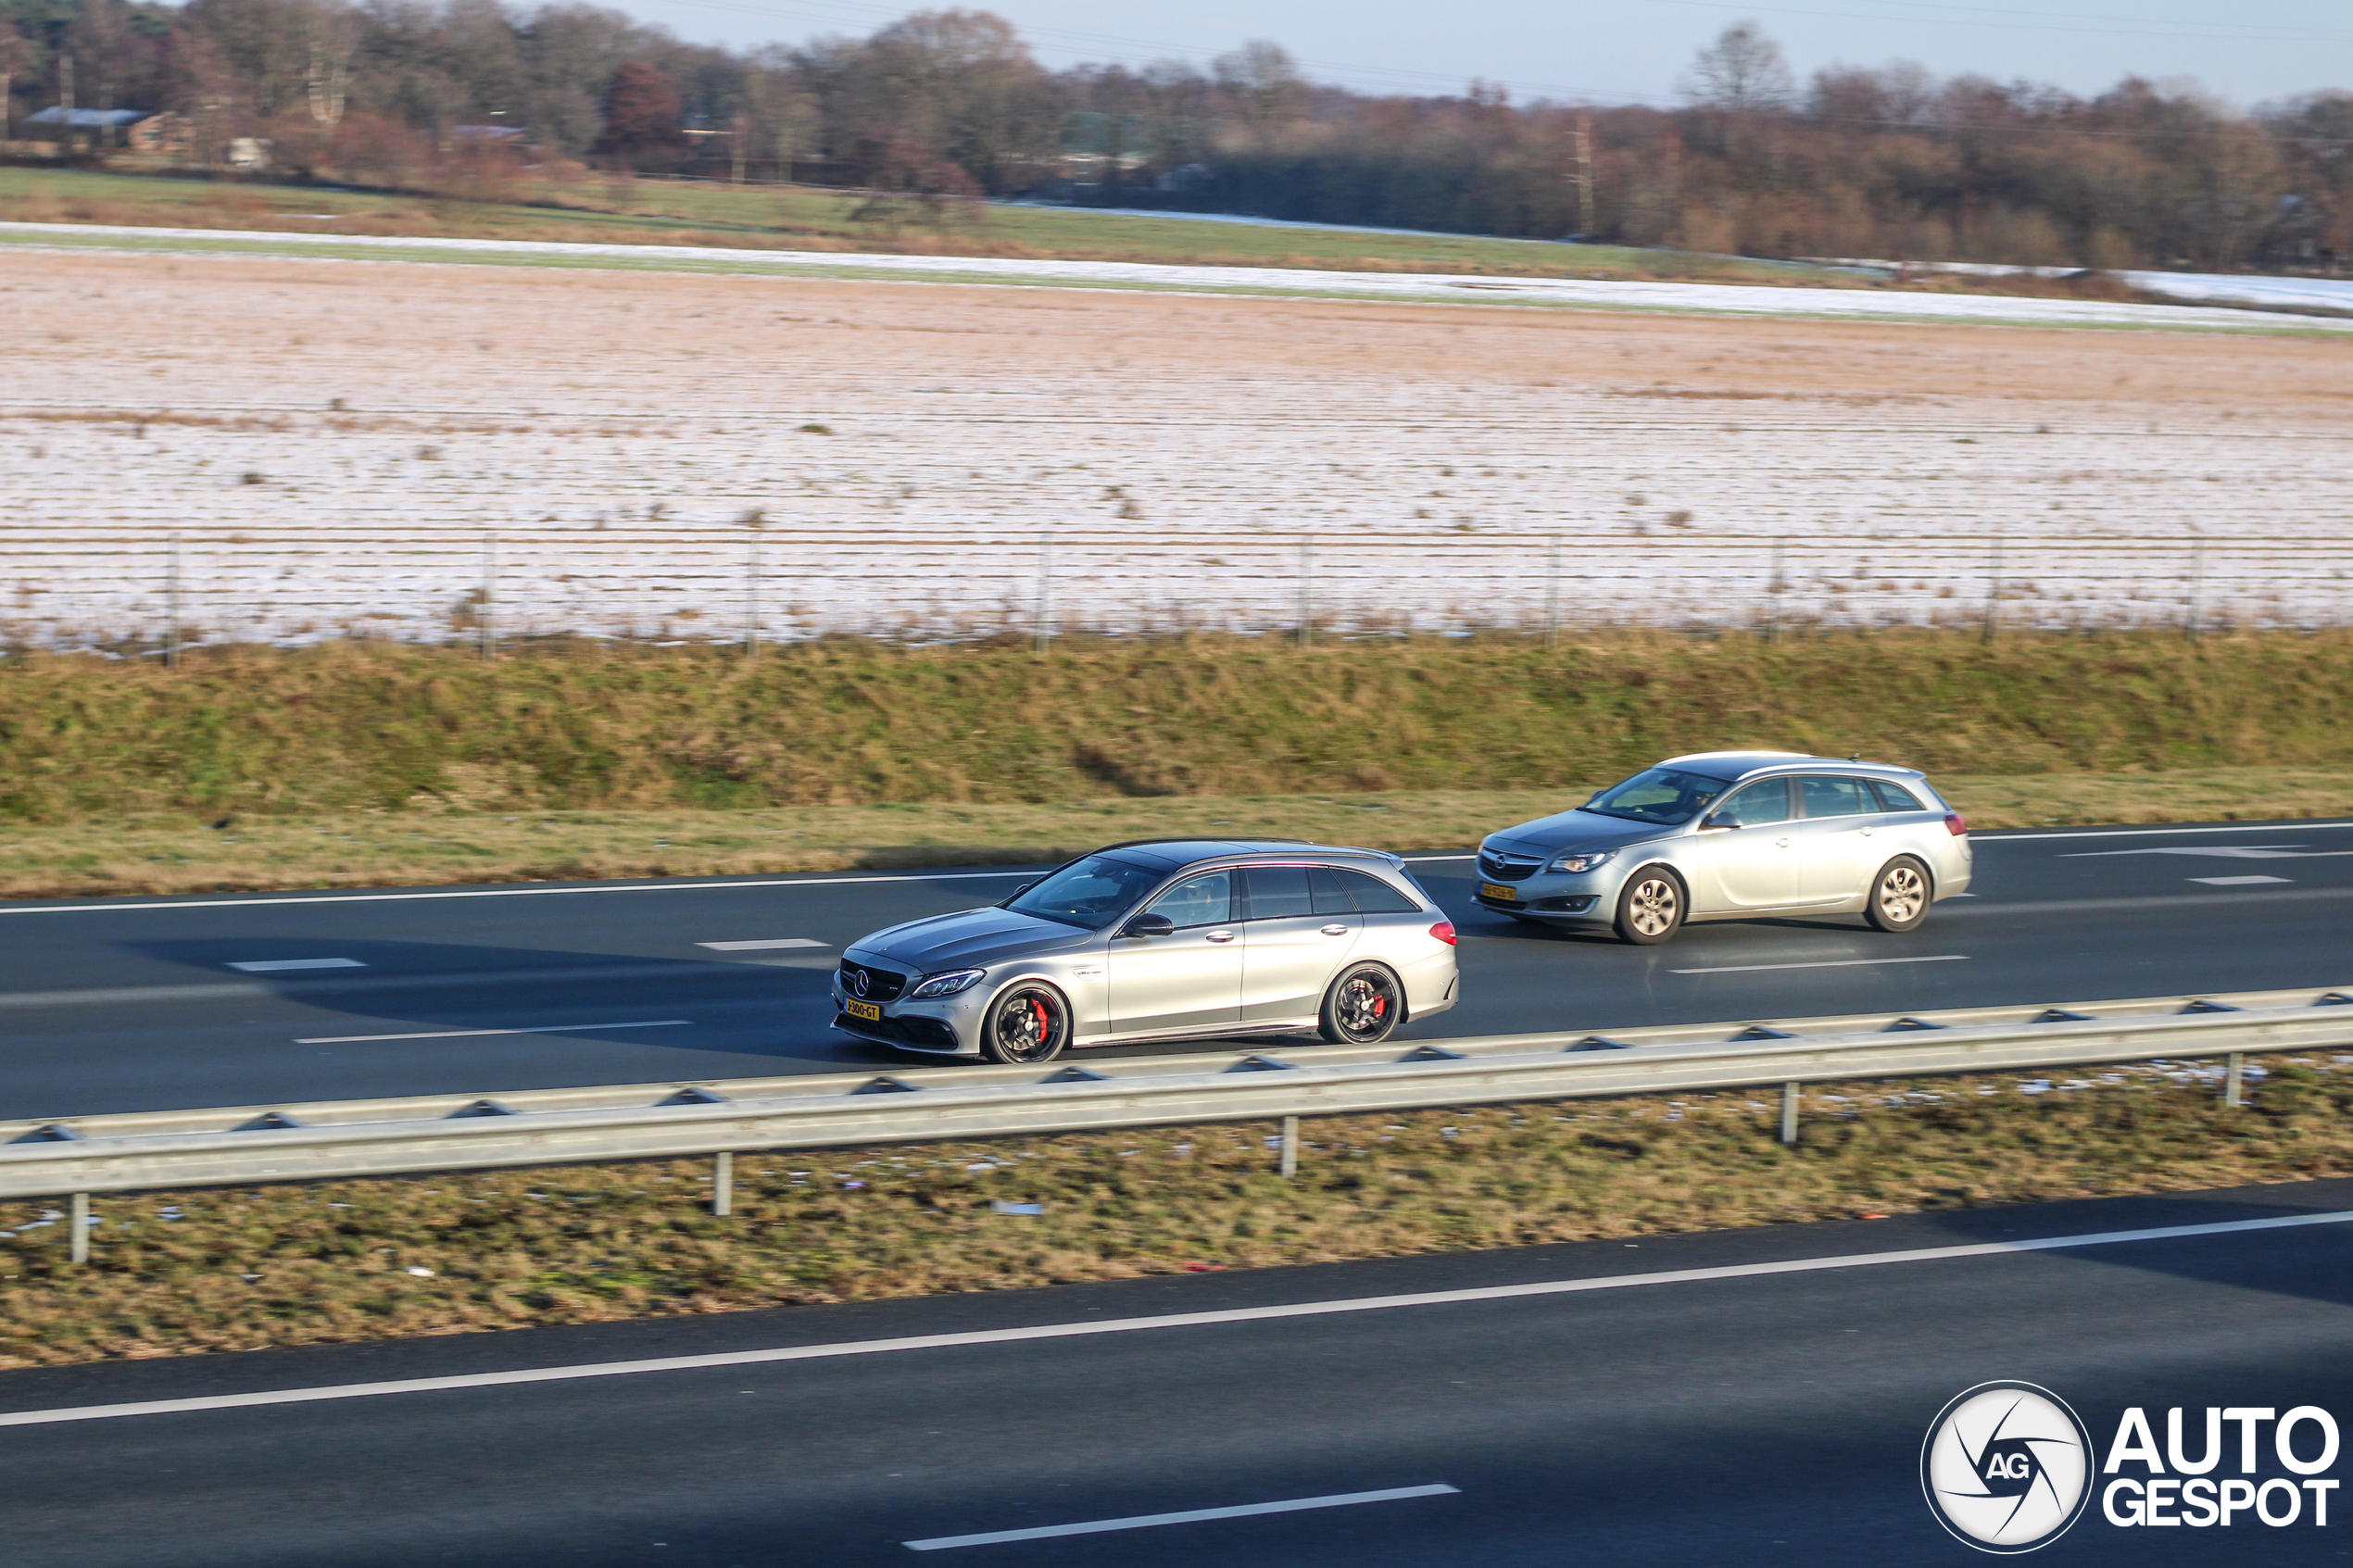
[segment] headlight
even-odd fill
[[[1611,850],[1574,852],[1563,855],[1554,859],[1546,869],[1554,872],[1577,873],[1592,870],[1610,860],[1615,853]]]
[[[955,995],[968,988],[981,979],[986,972],[981,969],[969,969],[946,972],[927,978],[915,986],[909,994],[909,999],[930,999]]]

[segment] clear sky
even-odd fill
[[[1074,0],[965,1],[1013,19],[1047,65],[1180,58],[1199,65],[1252,37],[1284,44],[1315,79],[1377,92],[1457,93],[1474,76],[1506,84],[1516,100],[1538,96],[1668,103],[1693,53],[1730,21],[1751,18],[1781,44],[1801,79],[1825,64],[1916,60],[1942,76],[1967,71],[2095,93],[2130,73],[2158,79],[2190,79],[2240,107],[2324,87],[2353,89],[2353,6],[2343,0],[2242,0],[2234,6],[2183,0],[2057,0],[2050,6],[1899,0],[1788,0],[1780,6],[1681,0],[1490,0],[1431,10],[1422,0],[1190,0],[1182,6],[1115,6]],[[618,6],[694,41],[747,44],[833,33],[862,34],[915,6],[862,0],[623,0]]]

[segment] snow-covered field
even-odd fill
[[[1895,322],[1429,308],[1411,303],[923,287],[825,280],[0,249],[0,311],[20,325],[0,395],[0,636],[58,646],[160,633],[176,534],[182,620],[208,636],[465,635],[495,533],[494,611],[501,629],[682,639],[858,632],[927,637],[1029,629],[1040,617],[1064,629],[1292,628],[1304,611],[1320,631],[1543,623],[1977,622],[1997,583],[2006,624],[2312,624],[2353,620],[2353,360],[2334,337],[1961,330]],[[1831,291],[1751,290],[1811,307]],[[1930,299],[2013,308],[2055,301]]]

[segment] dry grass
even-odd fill
[[[16,1235],[0,1242],[0,1367],[1037,1286],[1205,1269],[1240,1268],[2314,1178],[2353,1173],[2353,1058],[2271,1060],[2251,1110],[2222,1109],[2208,1073],[2145,1068],[2051,1084],[2008,1078],[1821,1087],[1810,1097],[1797,1147],[1773,1142],[1776,1109],[1742,1092],[1309,1121],[1299,1178],[1279,1180],[1260,1123],[922,1148],[737,1157],[736,1216],[708,1214],[706,1162],[682,1161],[102,1198],[91,1267],[67,1265],[59,1211],[38,1203],[0,1208]],[[1043,1204],[1036,1217],[999,1214],[992,1200]]]
[[[927,866],[1047,863],[1117,840],[1176,835],[1292,837],[1403,851],[1464,848],[1497,828],[1564,809],[1611,779],[1598,774],[1543,790],[1375,792],[1351,795],[1087,799],[1033,804],[913,804],[716,810],[358,813],[296,817],[233,816],[217,828],[172,817],[0,829],[0,898],[125,896],[304,888],[767,874]],[[2353,816],[2353,771],[2239,769],[2087,775],[1939,776],[1935,782],[1978,828]]]

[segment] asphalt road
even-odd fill
[[[1025,872],[1009,871],[139,900],[0,905],[0,1118],[841,1070],[896,1059],[829,1032],[825,981],[842,946],[882,925],[996,900]],[[1881,935],[1853,917],[1698,925],[1666,946],[1642,949],[1516,925],[1470,902],[1467,858],[1424,858],[1413,868],[1463,932],[1464,1001],[1454,1010],[1407,1026],[1406,1036],[1468,1035],[2342,984],[2353,980],[2345,933],[2353,904],[2353,822],[2299,822],[1979,834],[1973,894],[1944,903],[1910,935]],[[790,940],[809,947],[716,949],[703,944]],[[322,960],[339,967],[244,971],[234,965]]]
[[[0,1513],[11,1561],[108,1568],[844,1568],[865,1563],[1306,1565],[1961,1564],[1983,1560],[1942,1533],[1923,1504],[1917,1464],[1928,1424],[1951,1397],[1987,1379],[2025,1379],[2059,1394],[2085,1422],[2098,1462],[2129,1405],[2146,1408],[2162,1446],[2166,1409],[2214,1407],[2322,1408],[2353,1419],[2353,1223],[1632,1286],[1606,1289],[920,1348],[847,1356],[0,1427],[10,1485]],[[2353,1181],[1428,1257],[938,1298],[21,1372],[0,1375],[0,1411],[38,1411],[1076,1323],[1793,1261],[2353,1210]],[[2353,1556],[2353,1505],[2339,1489],[2327,1523],[2271,1526],[2244,1512],[2226,1528],[2123,1528],[2092,1509],[2037,1561],[2076,1564],[2316,1564]],[[909,1541],[1440,1486],[1420,1496],[919,1551]],[[2287,1479],[2262,1428],[2254,1480]],[[2239,1474],[2234,1440],[2215,1475]]]

